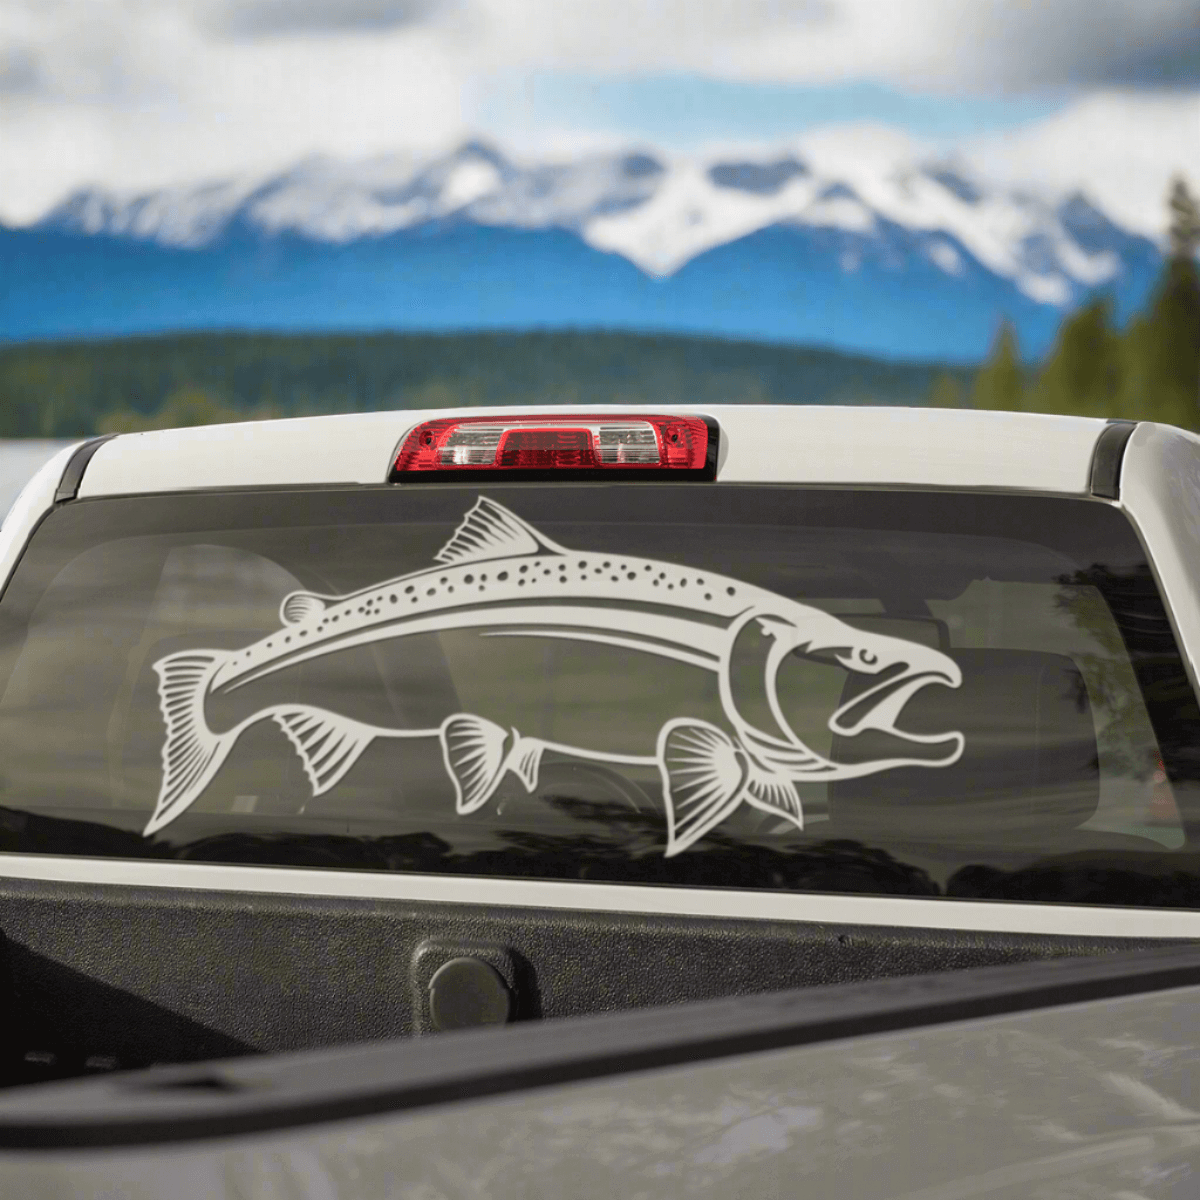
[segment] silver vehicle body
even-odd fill
[[[468,1080],[520,1060],[504,1042],[571,1036],[574,1021],[541,1030],[467,1033],[414,1048],[382,1047],[236,1063],[43,1087],[0,1102],[0,1192],[51,1200],[168,1195],[179,1200],[375,1200],[378,1196],[459,1200],[762,1197],[766,1200],[965,1200],[969,1197],[1137,1200],[1194,1197],[1200,1162],[1197,1050],[1200,986],[1162,987],[1059,1005],[1033,1003],[996,1015],[930,1024],[919,1011],[961,985],[949,977],[882,984],[873,1009],[886,1020],[889,1001],[904,1009],[889,1031],[828,1038],[749,1054],[705,1056],[666,1069],[608,1068],[600,1078],[545,1087],[517,1081],[490,1098],[472,1099]],[[347,1109],[387,1085],[388,1068],[403,1076],[408,1058],[423,1060],[415,1076],[436,1084],[440,1049],[449,1080],[462,1071],[464,1100],[430,1104],[398,1092],[391,1112],[385,1098],[369,1114],[313,1123],[310,1103],[299,1102],[293,1126],[255,1132],[256,1109],[292,1092],[313,1101],[322,1090]],[[124,1108],[132,1121],[160,1108],[181,1132],[133,1131],[124,1144],[72,1150],[58,1126],[117,1125],[107,1116]],[[749,1026],[765,1014],[786,1022],[788,1010],[855,1008],[869,989],[859,987],[762,997],[743,1006]],[[968,973],[976,1004],[1004,991],[1007,968]],[[241,1109],[244,1134],[204,1137],[204,1116],[220,1121],[222,1106]],[[612,1036],[621,1020],[580,1024],[578,1039]],[[41,1121],[48,1131],[45,1148],[12,1146]],[[672,1020],[687,1026],[687,1009],[664,1013],[657,1035]],[[1036,974],[1060,965],[1015,968],[1036,989]],[[722,1028],[735,1028],[736,1008],[727,1003]],[[1063,975],[1087,974],[1090,964],[1068,964]]]

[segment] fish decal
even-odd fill
[[[574,551],[554,543],[505,507],[481,496],[434,560],[438,564],[341,597],[294,591],[281,601],[280,630],[241,650],[184,650],[154,663],[166,736],[162,751],[163,775],[157,803],[143,834],[152,835],[186,811],[212,781],[242,732],[266,718],[282,729],[301,761],[315,797],[334,789],[377,738],[437,738],[459,815],[481,810],[510,773],[532,793],[548,750],[600,763],[658,768],[667,821],[667,857],[683,852],[745,803],[804,828],[797,783],[847,779],[905,766],[946,767],[960,759],[965,742],[961,732],[919,736],[896,727],[906,703],[926,685],[960,686],[958,664],[935,648],[857,629],[823,611],[720,574],[631,555]],[[400,729],[376,726],[306,703],[276,703],[253,713],[224,733],[211,730],[205,711],[214,700],[293,665],[356,646],[464,628],[489,636],[543,637],[607,644],[703,668],[715,674],[727,728],[683,715],[647,732],[645,754],[627,755],[526,737],[476,713],[449,713],[436,728]],[[846,739],[869,730],[890,734],[903,748],[897,756],[839,764],[810,749],[792,730],[780,705],[776,681],[781,666],[793,654],[813,656],[877,680],[833,712],[828,728]],[[750,630],[767,648],[755,724],[740,712],[732,681],[734,649]]]

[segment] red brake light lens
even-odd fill
[[[452,473],[476,471],[573,471],[577,472],[682,470],[707,473],[715,469],[715,432],[703,418],[689,416],[572,414],[531,416],[447,418],[424,422],[408,433],[393,465],[392,479],[417,473]]]

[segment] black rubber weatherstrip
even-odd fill
[[[64,471],[54,497],[55,504],[70,501],[76,498],[85,471],[92,458],[100,447],[118,435],[109,433],[86,441],[79,446],[69,461]]]
[[[1136,426],[1136,421],[1110,421],[1100,435],[1093,451],[1090,475],[1090,491],[1093,496],[1114,500],[1119,498],[1120,471],[1127,443]]]
[[[247,1058],[10,1089],[0,1094],[0,1149],[38,1150],[163,1144],[291,1129],[322,1123],[405,1112],[556,1086],[869,1035],[1188,987],[1200,988],[1200,946],[1188,945],[1139,952],[966,970],[633,1011],[622,1014],[548,1021],[336,1049]]]

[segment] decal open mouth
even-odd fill
[[[875,731],[893,736],[911,744],[934,746],[952,744],[956,747],[961,744],[961,735],[950,731],[932,734],[913,733],[899,728],[897,723],[906,705],[920,691],[932,684],[954,687],[960,682],[943,671],[931,670],[908,670],[905,665],[900,665],[885,674],[889,676],[845,703],[830,717],[829,728],[839,736],[854,737],[866,731]]]

